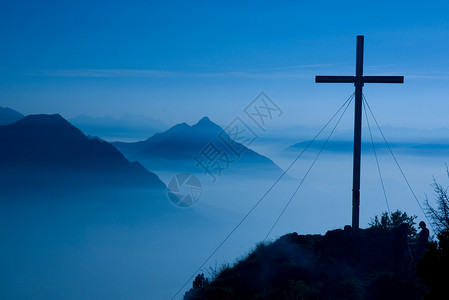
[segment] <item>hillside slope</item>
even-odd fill
[[[225,268],[210,284],[198,276],[193,288],[187,292],[184,299],[188,300],[193,299],[422,299],[427,289],[422,285],[411,261],[407,247],[407,231],[400,228],[390,231],[384,231],[377,229],[354,230],[350,229],[328,231],[325,236],[317,235],[300,235],[294,233],[283,236],[271,244],[261,244],[250,254],[231,268]]]

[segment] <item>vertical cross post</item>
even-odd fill
[[[360,180],[361,158],[361,141],[362,119],[362,90],[365,83],[404,83],[404,76],[363,76],[364,36],[357,36],[356,65],[356,76],[316,76],[316,82],[335,83],[354,83],[355,87],[355,105],[354,128],[354,142],[353,165],[353,175],[352,204],[352,227],[358,230],[359,226],[360,194]]]
[[[364,36],[357,36],[356,65],[356,76],[354,84],[355,86],[355,104],[354,127],[354,141],[353,164],[353,177],[352,200],[352,228],[359,228],[359,219],[360,197],[360,179],[361,157],[361,137],[362,115],[362,91],[364,83],[363,82],[363,66]]]

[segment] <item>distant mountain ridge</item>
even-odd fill
[[[0,107],[0,126],[2,126],[10,124],[15,122],[23,118],[25,116],[24,115],[10,108],[6,107]]]
[[[2,167],[0,174],[3,184],[9,183],[8,188],[21,188],[41,186],[51,188],[53,184],[68,187],[75,186],[80,188],[106,186],[116,187],[135,186],[164,189],[164,185],[155,174],[151,173],[138,163],[131,163],[109,143],[95,139],[90,139],[59,115],[30,115],[12,124],[0,127],[0,163]]]
[[[376,150],[388,151],[388,144],[392,149],[413,154],[445,154],[449,149],[449,129],[443,128],[429,130],[405,128],[386,126],[381,128],[388,143],[386,144],[382,136],[377,129],[372,129],[373,139]],[[348,130],[332,136],[324,150],[335,152],[353,152],[353,132]],[[362,128],[362,151],[367,152],[373,152],[373,144],[369,133],[368,128]],[[294,150],[303,149],[309,144],[311,140],[306,140],[289,146],[286,150]],[[319,138],[309,146],[309,149],[320,149],[325,142],[325,136]]]
[[[231,139],[227,133],[219,126],[213,122],[208,117],[204,117],[195,124],[191,126],[185,123],[181,123],[174,126],[164,132],[155,134],[146,140],[140,142],[130,143],[126,143],[116,142],[112,144],[129,158],[133,160],[139,160],[149,168],[167,168],[201,172],[201,166],[198,166],[195,157],[201,159],[204,151],[208,145],[212,145],[215,151],[219,151],[226,154],[230,162],[229,169],[243,171],[251,171],[251,168],[256,167],[260,170],[282,172],[282,170],[270,159],[246,147],[242,144],[235,141],[234,146],[242,151],[237,154],[232,152],[232,150],[225,141]]]

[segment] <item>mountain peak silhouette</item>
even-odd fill
[[[15,122],[23,118],[25,116],[24,115],[10,108],[6,107],[0,107],[0,126],[2,126],[10,124]]]
[[[232,140],[222,128],[207,117],[204,117],[195,124],[190,126],[184,123],[177,124],[168,130],[164,132],[156,134],[144,141],[135,143],[125,143],[117,142],[112,144],[128,157],[134,160],[138,160],[146,163],[148,168],[171,168],[182,169],[183,171],[194,172],[199,170],[195,163],[194,157],[201,155],[203,149],[212,143],[216,147],[223,153],[233,151],[228,148],[224,141]],[[278,172],[281,170],[274,162],[243,145],[235,141],[234,146],[238,147],[239,152],[238,163],[233,163],[233,170],[237,170],[238,167],[246,172],[252,167],[257,166],[261,169]],[[229,153],[229,155],[238,156],[235,154]]]
[[[209,117],[205,116],[199,120],[196,124],[197,125],[213,124],[215,125],[216,124],[212,122]]]
[[[59,114],[35,114],[33,115],[29,115],[18,121],[17,124],[26,125],[30,125],[49,126],[47,127],[56,126],[69,126],[73,127],[72,125]]]
[[[206,121],[211,122],[210,118],[207,116],[202,117],[199,121],[199,122]]]
[[[131,163],[116,149],[109,143],[95,139],[90,139],[58,114],[52,115],[30,115],[12,124],[0,127],[0,163],[3,167],[0,176],[8,178],[12,173],[25,177],[31,174],[42,174],[41,178],[61,178],[63,184],[70,185],[73,179],[86,185],[94,186],[100,184],[105,185],[116,185],[120,186],[126,184],[163,187],[163,184],[156,175],[150,172],[138,163]],[[34,180],[30,178],[30,182]]]
[[[192,126],[191,127],[195,130],[200,130],[204,131],[205,130],[208,132],[218,134],[223,130],[221,127],[212,121],[206,116],[202,118],[197,122],[197,123]]]
[[[36,140],[36,139],[57,141],[56,140],[64,141],[78,139],[78,140],[86,138],[84,134],[78,129],[65,120],[61,115],[57,114],[47,115],[49,114],[40,114],[36,115],[29,115],[12,124],[4,126],[5,128],[9,128],[9,130],[3,130],[4,133],[10,132],[15,134],[17,138],[21,137]]]

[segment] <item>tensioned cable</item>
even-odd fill
[[[373,137],[369,121],[365,103],[365,99],[363,96],[363,106],[365,117],[369,131],[371,141],[375,157],[375,159],[382,188],[387,207],[388,213],[390,217],[391,215],[391,214],[388,200],[386,192],[382,175],[378,159]]]
[[[346,106],[343,112],[334,126],[323,145],[317,155],[300,182],[292,195],[286,204],[278,217],[267,234],[264,240],[265,241],[271,233],[288,207],[292,201],[294,197],[300,188],[318,159],[328,142],[347,110],[352,100],[352,98]]]
[[[375,117],[371,109],[369,104],[364,95],[362,95],[371,114],[375,122],[377,127],[383,138],[383,139],[387,146],[402,176],[413,196],[422,212],[434,231],[435,231],[427,215],[421,205],[409,182],[402,169],[388,142]]]
[[[200,266],[179,289],[174,295],[171,299],[172,300],[182,291],[187,284],[189,284],[194,277],[204,266],[223,245],[229,238],[238,228],[246,219],[252,212],[262,201],[276,185],[285,175],[298,160],[302,155],[318,137],[332,121],[345,106],[348,102],[352,101],[355,93],[352,93],[344,103],[330,119],[320,130],[301,152],[285,170],[280,176],[270,187],[262,196],[252,207],[248,212],[237,224],[223,240],[212,252],[204,261]]]

